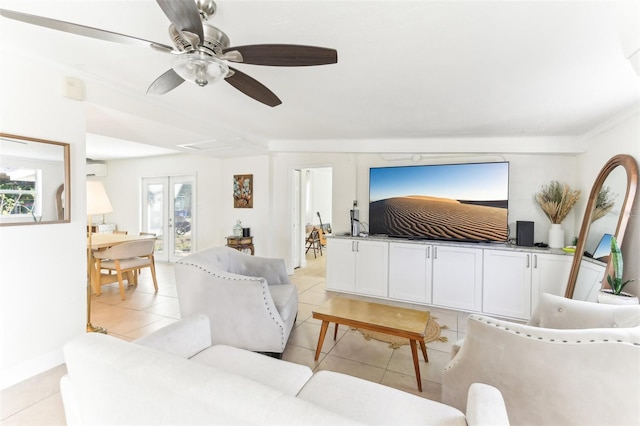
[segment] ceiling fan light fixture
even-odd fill
[[[182,55],[175,59],[172,65],[174,71],[185,80],[196,84],[203,87],[210,83],[214,83],[226,77],[229,70],[228,66],[222,61],[212,56],[207,55],[201,52],[197,53]]]

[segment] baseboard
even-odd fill
[[[64,363],[64,358],[62,349],[54,351],[17,365],[9,366],[3,366],[3,369],[0,374],[0,390],[3,390],[48,370],[58,366]]]

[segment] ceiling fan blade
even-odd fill
[[[204,35],[202,21],[195,1],[191,0],[156,0],[158,4],[174,26],[180,31],[186,31],[195,34],[199,37],[199,43],[204,43]]]
[[[170,52],[174,49],[169,46],[135,37],[86,26],[24,13],[4,9],[0,9],[0,15],[10,19],[69,33],[101,40],[124,44],[148,47],[152,47],[158,50]]]
[[[231,67],[229,69],[233,71],[233,75],[225,78],[225,81],[246,95],[268,106],[274,107],[282,103],[280,99],[264,85],[251,77]]]
[[[231,57],[227,59],[232,61],[258,65],[281,66],[309,66],[331,64],[337,63],[337,51],[334,49],[310,46],[283,44],[263,44],[259,45],[252,45],[232,47],[223,50],[223,53],[238,51],[241,55],[241,60]]]
[[[181,77],[172,69],[170,69],[159,77],[151,84],[147,90],[147,94],[162,95],[172,90],[182,84],[185,80]]]

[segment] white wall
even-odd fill
[[[584,191],[590,191],[591,187],[603,165],[612,157],[618,154],[628,154],[634,157],[640,167],[640,110],[636,110],[616,121],[597,129],[588,136],[589,143],[587,152],[579,158],[582,166],[581,173],[581,180],[585,186]],[[637,280],[627,285],[624,290],[640,296],[640,190],[636,195],[628,225],[621,249],[624,257],[624,278]]]
[[[308,208],[304,212],[305,218],[304,225],[309,224],[319,226],[321,218],[323,224],[330,224],[332,215],[331,209],[332,203],[332,168],[313,168],[303,170],[306,175],[306,181],[309,186],[310,192],[307,198]],[[320,213],[320,219],[317,214],[317,213]]]
[[[288,237],[289,215],[290,208],[289,191],[292,187],[291,176],[292,169],[313,167],[319,163],[333,167],[332,229],[335,234],[345,233],[349,231],[349,213],[354,199],[358,201],[361,221],[368,222],[369,168],[376,166],[388,166],[454,162],[491,161],[510,161],[510,183],[509,224],[514,225],[517,220],[529,220],[535,223],[535,241],[548,241],[547,235],[550,223],[544,214],[534,201],[534,195],[543,185],[555,180],[566,182],[574,188],[580,188],[578,169],[578,157],[565,155],[535,155],[513,154],[501,156],[491,155],[440,155],[431,159],[425,158],[416,163],[410,160],[386,161],[378,154],[315,153],[317,154],[273,154],[273,174],[274,188],[272,199],[275,221],[272,226],[276,232],[272,237],[276,244],[273,251],[273,257],[290,258],[290,246]],[[576,236],[583,212],[574,209],[563,223],[567,245]]]
[[[219,226],[223,231],[223,236],[232,235],[232,229],[237,220],[241,220],[243,227],[251,228],[256,255],[260,256],[271,257],[272,247],[272,225],[275,220],[272,214],[271,208],[273,201],[271,194],[272,189],[271,176],[271,167],[268,155],[223,160],[220,172],[219,184],[221,188],[221,198],[214,201],[221,214]],[[253,174],[253,208],[233,208],[233,193],[232,188],[233,176],[241,174]]]
[[[333,171],[331,191],[333,195],[332,204],[331,223],[333,232],[344,232],[349,229],[349,210],[352,205],[344,206],[344,200],[355,199],[355,154],[324,153],[316,154],[291,154],[277,153],[271,155],[272,185],[271,200],[271,214],[274,219],[270,225],[272,242],[269,256],[284,258],[290,268],[291,248],[292,201],[290,195],[294,187],[293,176],[293,170],[298,169],[331,167]]]
[[[241,159],[228,159],[222,160],[204,155],[190,155],[184,154],[137,159],[108,161],[108,176],[99,179],[103,181],[115,212],[106,215],[106,223],[116,223],[119,229],[137,233],[140,227],[141,179],[147,177],[192,175],[196,176],[196,250],[201,250],[208,247],[224,245],[226,241],[225,236],[231,235],[236,220],[241,220],[244,227],[249,227],[253,236],[257,254],[268,255],[270,221],[270,184],[269,161],[267,156],[245,157]],[[232,178],[235,174],[253,174],[253,208],[233,208]]]
[[[61,92],[63,74],[55,70],[44,70],[42,64],[11,56],[3,51],[0,60],[12,66],[0,66],[0,132],[16,134],[69,143],[71,147],[71,187],[67,194],[71,199],[71,223],[60,224],[4,227],[0,228],[0,368],[0,390],[62,363],[62,344],[85,332],[86,320],[86,211],[84,175],[85,159],[85,109],[83,103],[63,98]],[[1,39],[10,39],[9,34],[0,34]]]
[[[121,160],[108,162],[108,175],[99,179],[103,181],[114,211],[105,217],[106,223],[116,223],[119,230],[124,230],[136,235],[141,229],[140,207],[142,202],[141,193],[142,178],[192,175],[196,176],[196,189],[197,229],[199,245],[197,248],[202,248],[220,243],[221,231],[217,225],[220,220],[220,212],[218,208],[218,202],[220,198],[219,181],[220,160],[211,157],[191,155],[170,155],[141,159]]]

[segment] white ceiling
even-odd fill
[[[88,111],[88,157],[95,159],[115,158],[123,149],[110,149],[114,139],[101,139],[93,134],[185,152],[179,145],[199,143],[215,148],[201,152],[221,157],[262,153],[275,149],[284,151],[351,150],[394,151],[393,144],[409,140],[428,151],[445,138],[468,138],[482,144],[488,136],[521,139],[554,137],[559,142],[580,135],[640,104],[640,79],[625,58],[640,47],[640,2],[636,1],[319,1],[265,1],[219,0],[217,13],[209,22],[223,30],[235,45],[270,43],[304,44],[335,48],[338,52],[338,64],[299,68],[284,68],[241,65],[235,66],[269,87],[284,103],[274,108],[262,105],[222,82],[204,89],[188,83],[161,97],[145,95],[147,86],[170,67],[171,56],[148,49],[86,38],[0,18],[0,24],[10,31],[12,40],[0,40],[2,49],[13,54],[32,55],[84,81]],[[0,7],[81,24],[168,44],[168,20],[154,0],[65,0],[0,0]],[[99,138],[107,149],[92,151]]]

